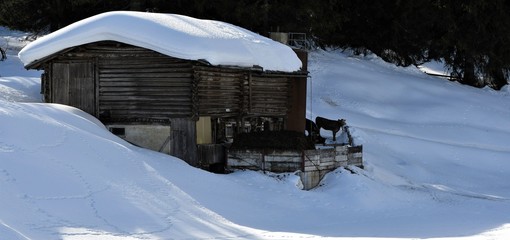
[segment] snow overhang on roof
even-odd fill
[[[245,67],[259,66],[268,71],[296,72],[300,70],[302,63],[290,47],[237,26],[219,21],[197,19],[181,15],[140,12],[116,11],[101,14],[79,21],[36,40],[28,45],[20,51],[19,56],[25,66],[68,48],[99,41],[116,41],[152,50],[168,56],[189,60],[196,60],[203,59],[213,65],[223,65]]]

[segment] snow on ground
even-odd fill
[[[304,192],[296,187],[298,179],[294,174],[266,174],[250,171],[241,171],[225,175],[217,175],[193,168],[176,158],[135,147],[112,135],[95,119],[77,109],[61,105],[39,103],[38,72],[24,70],[14,51],[10,53],[8,61],[0,64],[0,239],[312,239],[322,238],[351,239],[409,239],[426,238],[449,239],[508,239],[510,235],[510,151],[510,92],[507,88],[499,92],[488,89],[476,89],[428,76],[415,68],[400,68],[383,62],[375,56],[360,57],[340,52],[313,51],[310,55],[310,96],[307,117],[314,118],[318,115],[330,118],[346,118],[356,140],[364,146],[365,169],[338,170],[327,175],[319,188]],[[322,134],[331,137],[329,132]]]
[[[36,71],[27,71],[19,66],[22,64],[17,56],[18,52],[28,43],[25,40],[29,34],[16,31],[12,31],[4,27],[0,27],[0,48],[5,49],[7,56],[6,60],[0,62],[0,94],[0,100],[23,102],[32,102],[40,100],[39,91],[40,93],[40,72]]]

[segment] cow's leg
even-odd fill
[[[333,136],[333,142],[336,142],[336,134],[337,132],[332,130]]]

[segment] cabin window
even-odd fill
[[[121,127],[111,127],[109,128],[110,132],[111,132],[115,135],[119,136],[120,137],[125,137],[125,128]]]

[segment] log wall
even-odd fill
[[[168,57],[152,51],[134,47],[110,48],[112,47],[90,46],[86,52],[100,56],[98,60],[99,94],[99,112],[107,115],[117,121],[149,118],[154,119],[163,119],[189,117],[192,113],[191,85],[192,81],[192,64],[188,61]],[[136,53],[136,57],[129,56]]]
[[[249,97],[249,103],[245,105],[245,111],[253,115],[272,116],[285,116],[289,110],[290,102],[290,91],[291,86],[289,78],[285,77],[280,77],[272,75],[250,74],[248,81],[248,87],[245,87],[246,91],[244,95]]]
[[[244,83],[246,76],[245,71],[237,69],[224,69],[215,67],[195,66],[195,78],[197,82],[198,94],[198,107],[199,115],[216,117],[220,116],[224,117],[241,116],[244,101],[243,97]]]
[[[287,115],[291,106],[291,91],[294,81],[299,78],[294,75],[271,74],[253,70],[208,66],[198,62],[174,58],[146,49],[113,42],[100,42],[81,46],[64,53],[51,63],[53,71],[61,75],[53,74],[53,97],[60,103],[68,104],[83,94],[65,95],[61,92],[69,92],[71,88],[79,89],[86,82],[90,84],[90,94],[94,108],[88,112],[107,122],[140,122],[173,118],[190,117],[194,119],[199,116],[224,117],[262,116],[283,117]],[[86,62],[88,66],[76,65],[78,61]],[[79,78],[85,81],[77,81],[73,78]],[[67,81],[61,79],[72,79]]]
[[[280,117],[285,116],[288,112],[290,104],[290,90],[292,86],[289,77],[267,74],[254,73],[244,70],[202,66],[195,66],[194,71],[197,82],[198,90],[198,107],[200,116],[219,116],[223,117],[236,116],[269,116]]]

